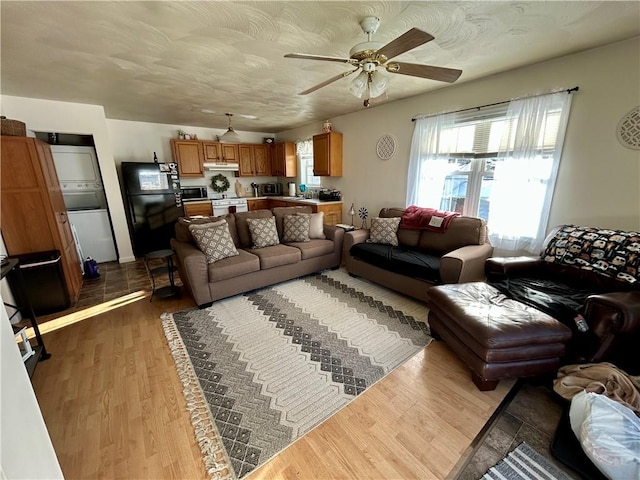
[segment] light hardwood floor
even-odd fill
[[[207,477],[186,407],[181,385],[160,322],[160,314],[194,307],[193,301],[185,295],[182,299],[149,300],[142,298],[104,313],[82,319],[82,311],[41,326],[51,359],[39,364],[33,378],[34,389],[66,479],[124,478],[169,478],[198,479]],[[479,392],[471,381],[469,371],[442,342],[433,342],[428,347],[376,384],[346,407],[251,474],[248,480],[281,479],[429,479],[445,478],[508,392],[514,382],[502,382],[494,392]]]

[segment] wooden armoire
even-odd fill
[[[80,263],[49,144],[34,138],[15,136],[1,136],[0,155],[1,160],[0,169],[0,226],[8,255],[14,255],[53,250],[59,250],[66,284],[72,303],[77,300],[82,283],[82,275]]]

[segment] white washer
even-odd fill
[[[90,256],[99,263],[113,261],[117,260],[117,256],[110,223],[108,213],[106,209],[95,209],[97,210],[69,211],[68,214],[70,221],[75,227],[81,250],[86,257]]]

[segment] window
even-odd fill
[[[510,250],[526,250],[537,253],[546,232],[547,221],[570,103],[570,94],[560,93],[519,100],[487,108],[417,119],[414,131],[408,179],[407,205],[413,204],[484,218],[488,223],[493,246]]]
[[[308,187],[321,186],[321,177],[315,176],[313,174],[313,141],[310,139],[296,142],[296,151],[300,167],[300,176],[301,184],[305,185]]]

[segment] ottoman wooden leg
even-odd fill
[[[478,375],[474,372],[472,372],[472,379],[474,383],[480,391],[490,391],[495,390],[498,384],[498,380],[490,380],[484,379]]]

